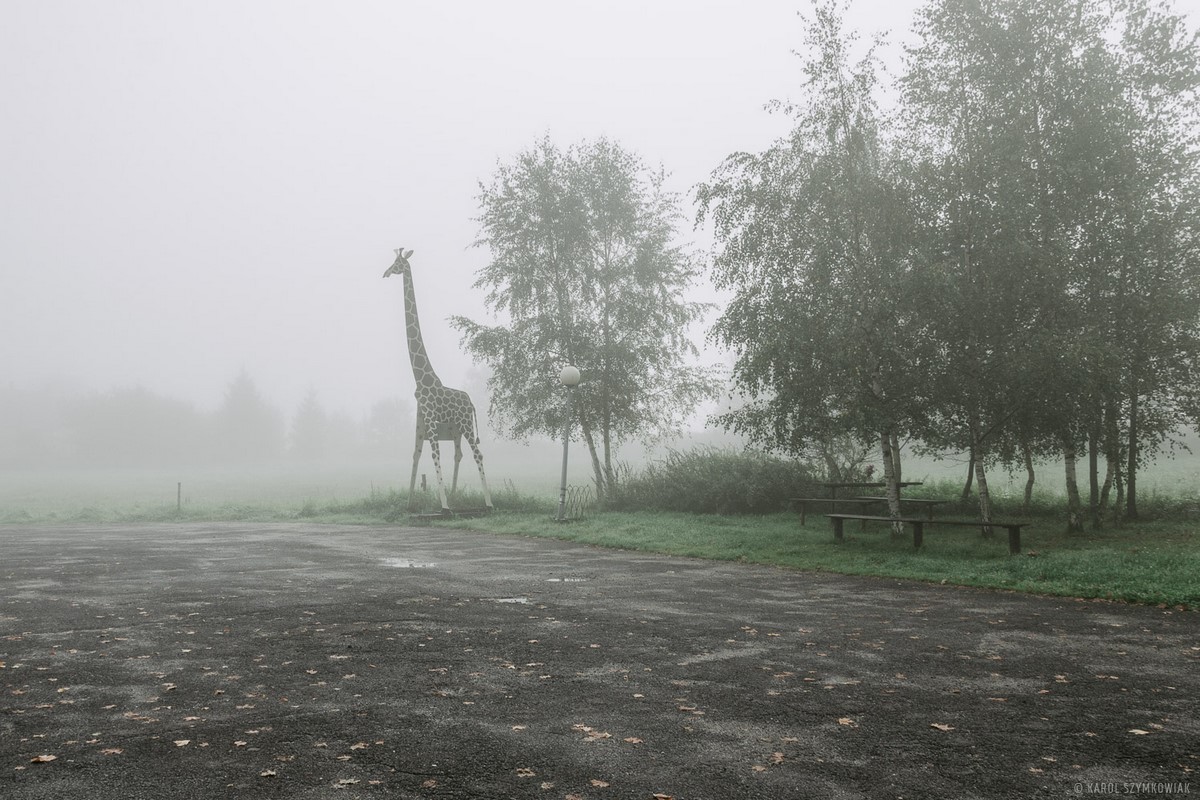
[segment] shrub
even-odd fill
[[[704,447],[686,451],[670,451],[666,457],[652,462],[638,472],[627,470],[609,498],[608,508],[625,511],[654,510],[723,514],[759,514],[779,512],[788,508],[792,497],[808,495],[819,488],[810,468],[801,462],[780,458],[759,452]]]

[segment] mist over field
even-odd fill
[[[407,487],[415,427],[414,377],[409,368],[401,282],[380,279],[396,248],[412,248],[412,275],[429,357],[446,385],[468,391],[478,411],[489,480],[552,493],[562,446],[546,436],[518,443],[490,424],[486,369],[469,358],[451,316],[494,324],[477,278],[490,257],[480,238],[480,191],[498,169],[539,139],[561,145],[607,137],[665,173],[664,187],[681,199],[680,246],[704,265],[714,243],[710,225],[692,226],[696,188],[733,152],[758,152],[789,132],[792,119],[763,107],[801,92],[804,1],[611,2],[602,7],[537,0],[440,6],[370,0],[349,5],[273,0],[244,4],[56,2],[10,3],[0,35],[0,82],[7,120],[0,128],[0,212],[5,219],[0,255],[0,507],[79,506],[110,494],[139,502],[176,502],[176,493],[215,502],[264,493],[296,498]],[[846,23],[863,37],[890,32],[880,51],[884,65],[897,70],[918,0],[861,0],[848,6]],[[715,304],[687,333],[699,349],[698,364],[727,372],[732,357],[707,336],[726,299],[702,268],[686,299]],[[680,439],[621,447],[618,460],[635,467],[669,447],[740,445],[739,439],[705,427],[715,401],[692,414]],[[966,462],[913,459],[908,475],[957,480]],[[1199,473],[1185,458],[1154,467],[1187,483]],[[591,468],[577,448],[570,479],[586,484]],[[479,482],[468,453],[462,472],[464,486]],[[1048,466],[1041,486],[1057,484],[1056,466]]]

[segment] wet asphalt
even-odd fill
[[[423,528],[234,524],[0,526],[0,798],[116,800],[175,798],[822,798],[1042,798],[1200,795],[1200,613],[814,573],[602,549],[542,539]]]

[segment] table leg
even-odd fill
[[[1020,527],[1016,526],[1008,526],[1009,549],[1011,555],[1019,555],[1021,550],[1020,535]]]

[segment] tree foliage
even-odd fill
[[[580,143],[563,150],[546,138],[499,168],[489,184],[480,186],[480,245],[489,248],[492,260],[479,273],[475,286],[486,289],[488,306],[500,322],[490,325],[459,317],[452,318],[470,352],[489,367],[493,416],[517,439],[535,434],[560,435],[567,421],[563,390],[557,378],[562,365],[575,364],[584,376],[570,407],[589,449],[599,493],[616,479],[615,448],[629,439],[649,439],[676,430],[697,403],[715,389],[711,372],[689,363],[696,352],[687,331],[702,315],[705,306],[681,298],[698,272],[690,255],[675,242],[679,198],[664,189],[664,173],[648,170],[638,157],[608,139]]]
[[[733,291],[733,299],[713,331],[718,341],[735,352],[734,377],[750,401],[719,419],[757,441],[800,455],[847,431],[866,441],[874,439],[890,454],[899,433],[913,428],[920,415],[918,365],[922,359],[921,320],[915,310],[909,180],[888,139],[875,97],[879,67],[871,47],[859,61],[853,59],[854,38],[843,33],[840,16],[829,6],[817,6],[808,28],[804,100],[780,109],[795,119],[793,134],[760,155],[741,153],[730,156],[698,193],[701,219],[711,218],[723,247],[714,258],[713,272],[718,286]],[[895,484],[891,455],[885,458],[885,472]]]

